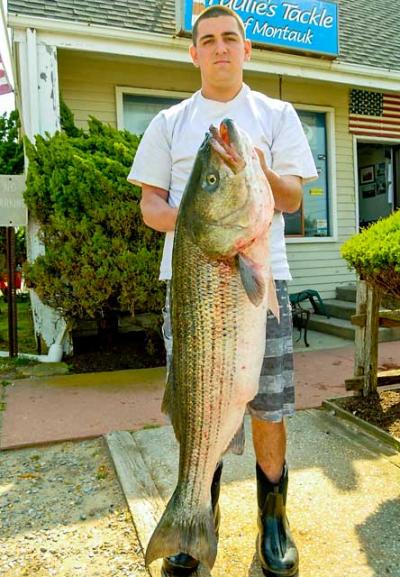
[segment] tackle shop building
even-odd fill
[[[199,72],[193,67],[188,54],[193,19],[206,6],[219,4],[231,7],[241,16],[253,45],[252,60],[245,65],[245,82],[253,89],[291,102],[298,112],[311,146],[320,178],[305,187],[303,206],[297,213],[285,216],[289,260],[293,277],[291,292],[314,287],[325,298],[333,297],[337,286],[354,280],[354,275],[340,256],[341,244],[363,226],[389,214],[400,206],[400,13],[396,2],[389,0],[341,0],[327,2],[314,0],[42,0],[8,0],[8,22],[12,29],[19,76],[24,124],[29,137],[36,133],[52,132],[59,128],[59,93],[73,112],[78,125],[84,126],[90,114],[117,127],[141,133],[158,111],[190,95],[199,88]]]

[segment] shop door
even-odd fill
[[[392,213],[398,204],[398,185],[399,175],[398,164],[400,159],[398,146],[395,147],[390,145],[373,143],[358,143],[358,150],[359,208],[359,227],[363,228]]]

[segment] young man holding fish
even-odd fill
[[[159,279],[170,281],[171,277],[171,257],[178,207],[200,145],[211,124],[218,125],[224,118],[231,118],[250,135],[275,199],[275,210],[270,233],[271,266],[280,309],[280,323],[269,313],[267,325],[267,341],[258,394],[248,405],[252,418],[253,441],[257,460],[256,472],[259,512],[257,549],[264,574],[271,577],[294,577],[298,572],[298,551],[289,530],[285,509],[288,475],[286,460],[286,432],[284,418],[294,414],[293,358],[290,308],[286,283],[291,279],[286,256],[283,212],[295,212],[301,204],[303,183],[318,177],[312,155],[297,115],[291,105],[250,90],[243,82],[243,64],[251,58],[251,43],[246,39],[242,21],[233,11],[220,5],[206,9],[198,18],[193,29],[193,42],[190,52],[194,65],[201,70],[201,89],[190,98],[157,115],[147,129],[136,154],[129,180],[142,186],[141,207],[144,221],[148,226],[167,234]],[[164,576],[191,575],[196,569],[198,561],[188,554],[177,551],[175,555],[164,558],[163,571]],[[165,312],[164,334],[169,364],[172,352],[172,339],[168,297]],[[217,519],[219,486],[222,465],[218,465],[211,488],[213,508]],[[223,149],[225,135],[223,130],[219,136]]]

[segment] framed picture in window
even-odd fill
[[[364,167],[360,169],[360,184],[362,185],[371,183],[375,182],[375,170],[373,165],[365,167]]]
[[[374,183],[369,183],[371,184],[365,184],[360,186],[360,189],[362,194],[362,198],[371,198],[375,196],[375,194],[376,188]]]

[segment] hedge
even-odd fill
[[[391,215],[377,222],[345,242],[342,247],[341,253],[350,266],[356,270],[360,276],[365,280],[395,297],[400,299],[400,209]]]
[[[39,221],[41,239],[45,246],[45,254],[26,266],[25,271],[27,280],[45,303],[61,312],[68,323],[73,324],[76,319],[104,317],[111,311],[128,311],[133,314],[144,312],[160,312],[164,298],[164,288],[157,278],[164,236],[143,225],[139,204],[141,190],[126,181],[140,138],[126,131],[119,131],[90,117],[87,130],[78,129],[74,124],[71,112],[62,104],[62,130],[51,136],[36,136],[34,144],[25,138],[26,153],[29,159],[29,167],[25,200],[31,215]]]

